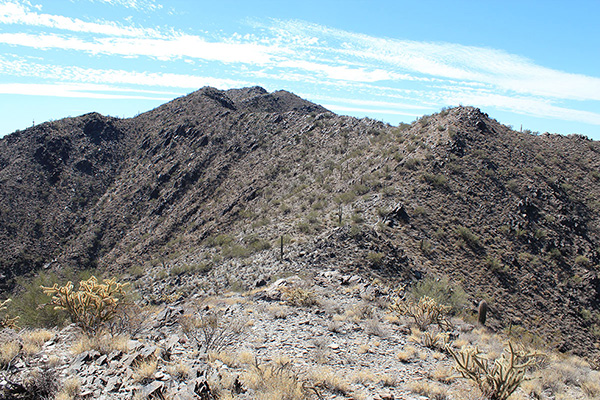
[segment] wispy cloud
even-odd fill
[[[250,85],[251,82],[240,80],[218,78],[195,75],[168,73],[160,73],[144,71],[130,71],[111,69],[82,68],[75,66],[65,66],[37,63],[31,59],[17,58],[12,59],[0,56],[0,74],[12,74],[19,77],[25,77],[66,82],[68,90],[73,93],[70,83],[83,84],[101,84],[134,85],[138,87],[126,89],[129,91],[144,92],[143,87],[158,87],[171,88],[194,89],[206,86],[225,88],[232,88]],[[157,91],[151,91],[167,96],[177,95],[179,92]],[[111,90],[119,90],[117,86],[111,86]]]
[[[142,87],[180,88],[185,89],[209,85],[225,88],[254,84],[257,80],[270,83],[278,87],[296,87],[305,92],[312,87],[312,99],[323,101],[335,110],[351,112],[375,111],[380,114],[399,115],[413,115],[419,110],[430,110],[459,103],[493,107],[520,114],[600,125],[600,114],[577,107],[579,102],[594,103],[600,101],[600,78],[564,72],[541,66],[526,58],[500,50],[449,43],[432,43],[376,37],[332,28],[302,21],[267,20],[249,22],[250,32],[246,34],[213,33],[209,36],[179,31],[173,28],[143,27],[124,21],[85,20],[40,12],[40,8],[25,2],[11,0],[0,3],[0,24],[29,27],[28,32],[12,31],[0,33],[0,44],[33,49],[67,51],[82,55],[143,59],[151,63],[157,60],[170,66],[180,65],[183,61],[200,64],[201,68],[189,68],[186,73],[172,73],[115,69],[103,69],[24,62],[0,57],[0,70],[3,75],[44,77],[62,88],[60,92],[66,95],[106,95],[96,90],[81,89],[80,84],[108,85],[107,90],[127,87],[143,97]],[[162,6],[151,0],[93,0],[134,10],[157,10]],[[4,90],[30,90],[30,86],[4,86]]]
[[[0,24],[8,24],[23,25],[56,29],[66,31],[88,33],[113,36],[136,37],[162,37],[163,35],[155,29],[149,28],[142,28],[131,26],[124,26],[115,22],[104,21],[96,22],[88,22],[80,19],[63,16],[40,13],[34,11],[32,7],[25,4],[12,2],[7,2],[0,5]]]
[[[151,96],[135,94],[120,94],[117,92],[124,91],[120,88],[117,88],[106,85],[80,84],[35,84],[12,83],[8,84],[0,84],[0,94],[7,94],[33,95],[38,96],[63,97],[106,99],[133,99],[166,101],[170,99],[170,96]]]
[[[80,51],[92,54],[115,55],[123,57],[151,57],[161,60],[167,60],[187,57],[211,61],[216,61],[228,63],[237,62],[255,65],[263,65],[269,63],[272,57],[272,49],[262,45],[250,43],[246,44],[241,43],[209,42],[197,36],[187,35],[180,35],[165,39],[127,38],[98,38],[90,40],[68,35],[15,33],[0,34],[0,43],[18,46],[23,46],[40,49],[55,49]]]
[[[563,72],[540,66],[523,57],[510,54],[500,50],[447,43],[435,43],[379,38],[326,27],[301,21],[282,21],[276,20],[268,27],[297,46],[302,46],[298,37],[317,38],[321,47],[320,52],[336,56],[357,65],[365,65],[376,66],[387,71],[403,71],[441,78],[479,82],[495,86],[501,90],[562,99],[587,100],[600,100],[600,78]]]
[[[93,2],[97,2],[104,3],[116,6],[120,6],[141,11],[154,11],[162,9],[163,7],[162,5],[157,3],[153,0],[90,0]]]

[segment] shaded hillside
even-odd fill
[[[98,266],[133,273],[161,268],[185,270],[184,264],[202,264],[198,276],[208,268],[230,264],[238,271],[260,263],[263,275],[248,273],[237,280],[247,288],[280,270],[278,241],[284,236],[287,263],[297,269],[307,266],[359,271],[409,283],[428,275],[451,277],[466,289],[473,304],[484,297],[491,306],[492,327],[522,326],[562,349],[587,354],[600,345],[600,283],[597,266],[600,262],[600,144],[578,136],[534,135],[512,131],[473,107],[459,107],[421,118],[409,126],[393,127],[374,120],[341,117],[285,91],[270,93],[258,87],[225,91],[205,88],[131,119],[120,120],[93,114],[47,123],[5,137],[0,143],[0,242],[4,250],[0,263],[5,285],[10,285],[10,278],[52,262],[54,268]]]

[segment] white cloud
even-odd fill
[[[124,38],[101,38],[93,40],[87,40],[73,36],[49,34],[3,33],[0,37],[0,43],[43,49],[55,49],[80,51],[95,54],[115,55],[126,57],[146,56],[162,60],[167,60],[185,57],[229,63],[239,62],[257,65],[262,65],[270,62],[276,49],[252,43],[240,43],[208,42],[198,36],[180,35],[168,39]]]
[[[302,47],[301,37],[311,38],[318,35],[321,52],[330,54],[330,58],[339,57],[351,63],[374,66],[387,71],[406,71],[441,78],[477,82],[495,86],[499,90],[504,90],[517,93],[551,97],[559,99],[588,100],[600,100],[600,78],[563,72],[540,66],[525,58],[499,50],[448,43],[433,43],[381,38],[335,29],[301,21],[275,21],[269,27],[275,33],[283,38],[288,38],[293,45]]]
[[[367,108],[356,107],[352,107],[344,106],[336,104],[323,104],[323,108],[324,107],[334,112],[339,113],[349,112],[352,113],[364,113],[365,115],[369,115],[382,114],[389,115],[404,116],[417,117],[422,116],[422,114],[413,112],[394,109]]]
[[[101,84],[136,85],[135,89],[122,89],[112,86],[108,89],[115,91],[130,91],[152,93],[158,93],[164,95],[179,95],[179,92],[170,92],[140,89],[139,87],[162,87],[190,89],[197,89],[204,86],[212,86],[224,89],[244,86],[248,86],[252,83],[246,81],[185,74],[167,73],[156,73],[145,71],[141,72],[110,69],[102,69],[84,68],[73,66],[63,66],[34,63],[32,60],[24,59],[8,60],[0,55],[0,74],[10,74],[21,77],[33,77],[43,79],[47,81],[52,80],[71,82]]]
[[[326,78],[340,80],[363,82],[372,82],[388,80],[400,80],[401,76],[397,74],[380,69],[367,70],[363,68],[349,68],[345,66],[335,66],[300,60],[286,60],[278,64],[279,67],[288,68],[299,69],[310,72],[315,72],[323,74]]]
[[[557,119],[569,121],[580,122],[596,125],[600,125],[600,113],[591,112],[553,105],[549,100],[527,97],[508,96],[494,93],[462,93],[458,91],[452,91],[441,95],[447,104],[474,104],[480,107],[494,107],[518,114],[527,115],[549,119]]]
[[[100,93],[103,92],[117,92],[122,90],[105,85],[77,84],[65,84],[61,83],[53,84],[42,84],[2,83],[0,86],[0,94],[12,94],[41,96],[60,97],[92,98],[99,99],[136,99],[149,100],[168,101],[172,97],[159,96],[161,97],[130,94]]]
[[[161,9],[164,7],[160,4],[158,4],[153,0],[91,0],[93,1],[97,1],[102,3],[106,3],[111,5],[124,7],[141,11],[156,11]]]
[[[420,110],[430,110],[432,107],[420,104],[410,104],[398,102],[388,101],[366,100],[362,99],[344,98],[326,96],[305,94],[298,94],[299,96],[325,102],[333,102],[333,104],[348,104],[379,108],[385,107],[387,108],[405,110],[403,109]]]
[[[12,2],[0,4],[0,23],[9,24],[25,25],[57,29],[75,32],[81,32],[113,36],[138,37],[163,37],[163,34],[154,29],[148,28],[140,28],[129,26],[123,26],[114,22],[87,22],[80,19],[67,17],[58,15],[43,14],[32,11],[31,8],[24,5]]]

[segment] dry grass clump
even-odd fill
[[[55,337],[55,333],[49,330],[45,329],[36,329],[38,330],[26,331],[21,334],[21,338],[23,343],[23,353],[27,355],[31,355],[36,353],[40,351],[43,344],[49,341]]]
[[[378,375],[368,369],[361,369],[356,371],[351,375],[351,379],[353,383],[363,384],[378,382],[380,379]]]
[[[168,374],[175,378],[177,380],[183,381],[187,380],[190,376],[192,371],[191,366],[181,361],[177,361],[168,365],[166,368]]]
[[[397,359],[405,363],[412,361],[414,358],[419,356],[419,352],[414,346],[408,345],[396,354]]]
[[[289,287],[285,286],[280,289],[282,294],[282,300],[288,304],[292,306],[301,307],[308,307],[313,306],[319,304],[316,294],[310,290],[298,287]]]
[[[366,319],[371,320],[375,320],[377,317],[376,313],[376,309],[373,305],[368,302],[364,301],[360,301],[359,303],[353,305],[345,310],[344,315],[344,319],[352,321],[356,323]]]
[[[434,380],[445,384],[449,384],[455,380],[456,376],[453,375],[452,369],[447,367],[443,365],[437,365],[434,370],[430,372],[429,377]]]
[[[286,319],[290,314],[290,308],[286,306],[278,305],[271,305],[267,308],[267,312],[275,319]]]
[[[154,379],[152,378],[156,371],[158,366],[158,359],[155,357],[151,357],[136,364],[133,372],[132,379],[134,383],[148,384]]]
[[[554,355],[549,357],[546,366],[535,373],[534,379],[523,384],[523,389],[529,394],[541,398],[545,398],[542,396],[552,396],[558,398],[563,397],[568,398],[577,392],[589,399],[596,399],[600,398],[600,372],[591,369],[588,363],[584,360],[575,356],[563,357]]]
[[[14,340],[10,340],[0,343],[0,367],[5,368],[10,365],[15,358],[21,353],[22,348],[22,344]]]
[[[79,379],[76,377],[73,377],[66,379],[62,386],[61,390],[57,394],[55,400],[72,400],[76,399],[79,393],[81,386]]]
[[[75,354],[80,354],[86,351],[95,350],[103,354],[109,354],[113,351],[120,351],[127,353],[129,349],[129,342],[130,338],[129,335],[112,335],[107,333],[105,334],[99,334],[91,336],[86,334],[82,335],[71,347],[71,351]]]
[[[448,389],[436,383],[424,380],[420,380],[409,383],[409,389],[413,392],[425,396],[432,400],[444,400],[448,399]]]
[[[303,400],[309,398],[309,394],[298,374],[294,371],[290,360],[283,358],[277,359],[265,364],[260,362],[255,358],[253,363],[247,366],[242,376],[242,380],[245,386],[255,391],[257,400]]]
[[[315,387],[323,388],[335,394],[342,395],[346,395],[352,391],[350,384],[339,371],[337,371],[330,367],[319,367],[312,369],[309,373],[309,378]]]

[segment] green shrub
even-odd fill
[[[382,265],[385,254],[378,252],[371,252],[367,254],[367,259],[373,266],[378,267]]]
[[[591,264],[590,260],[586,257],[582,255],[575,257],[575,264],[581,267],[586,267],[590,265]]]
[[[446,186],[448,182],[447,178],[444,175],[440,174],[434,174],[426,173],[421,176],[422,180],[427,183],[435,187],[441,188]]]
[[[476,249],[480,247],[480,238],[472,232],[468,227],[461,226],[456,229],[456,231],[460,239],[463,240],[466,245],[473,249]]]
[[[19,323],[24,327],[41,328],[48,328],[62,325],[67,318],[67,313],[63,310],[56,310],[52,307],[39,307],[41,305],[50,303],[51,297],[45,294],[40,286],[49,286],[60,278],[54,272],[42,272],[33,278],[28,279],[22,278],[17,281],[17,287],[12,304],[13,312],[20,317]]]
[[[432,298],[438,303],[449,307],[449,313],[455,315],[461,312],[464,308],[467,302],[467,294],[461,286],[450,281],[447,277],[437,278],[432,278],[428,277],[413,286],[409,291],[409,295],[414,301],[425,296]]]
[[[19,317],[11,317],[7,311],[8,305],[11,303],[12,299],[8,299],[0,303],[0,314],[2,314],[0,317],[0,329],[5,328],[11,328],[13,329],[18,328],[16,324]]]

